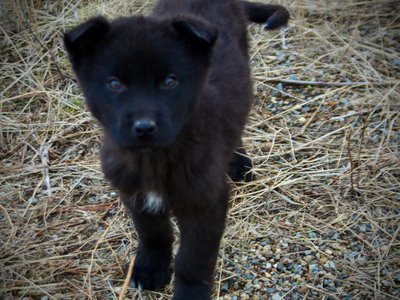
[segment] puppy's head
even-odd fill
[[[214,27],[201,20],[188,16],[182,16],[171,19],[159,19],[144,17],[121,18],[111,22],[102,17],[93,18],[66,33],[64,39],[66,49],[85,96],[89,109],[116,143],[121,146],[139,150],[166,147],[172,144],[196,108],[199,97],[206,82],[213,47],[218,34]]]

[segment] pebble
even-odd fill
[[[391,281],[386,280],[382,280],[382,284],[386,287],[390,287],[394,285],[393,284]]]
[[[305,117],[300,117],[297,121],[299,122],[297,123],[303,124],[307,122],[305,121],[307,121]]]
[[[39,203],[39,200],[35,197],[31,197],[30,199],[29,197],[28,203],[31,205],[35,205]]]
[[[279,294],[276,294],[272,295],[272,296],[271,300],[281,300],[282,298]]]
[[[325,266],[328,270],[336,270],[336,266],[334,262],[329,260],[325,263],[324,267]]]
[[[319,271],[320,273],[320,270],[317,264],[310,264],[309,267],[310,272],[314,274],[318,273]]]
[[[250,296],[248,294],[244,293],[243,292],[240,296],[240,299],[242,300],[246,300],[250,299]]]
[[[365,265],[367,260],[366,259],[366,258],[361,256],[357,258],[356,261],[359,265]]]
[[[283,89],[283,84],[282,83],[278,83],[276,86],[276,89],[280,91],[284,90]]]
[[[317,234],[314,232],[312,231],[308,233],[309,238],[312,239],[316,239],[317,238]]]
[[[287,249],[289,246],[289,244],[284,242],[282,242],[281,245],[283,249]]]
[[[306,261],[308,263],[312,261],[313,259],[313,257],[311,256],[306,256],[303,258],[305,262]]]
[[[293,269],[293,272],[296,274],[302,275],[303,273],[303,267],[300,265],[295,265]]]
[[[266,290],[268,294],[271,294],[276,292],[276,289],[274,288],[267,288]]]

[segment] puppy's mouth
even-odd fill
[[[155,142],[151,142],[135,141],[137,142],[130,144],[126,145],[120,145],[128,149],[132,152],[145,155],[165,149],[168,146],[166,145],[159,144]]]
[[[144,146],[135,146],[127,147],[132,151],[141,154],[148,154],[153,152],[156,148],[157,147],[151,146],[146,146],[142,145]]]
[[[162,150],[172,145],[172,141],[168,139],[163,139],[158,136],[152,137],[146,138],[148,137],[136,137],[122,134],[118,131],[111,132],[111,134],[113,141],[120,147],[123,148],[135,153],[146,154],[153,152]]]

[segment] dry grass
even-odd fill
[[[250,299],[268,299],[264,288],[277,286],[276,279],[294,280],[287,274],[264,270],[262,265],[249,265],[250,258],[266,259],[274,263],[285,257],[305,267],[305,273],[297,281],[297,286],[282,294],[293,300],[295,293],[306,299],[394,299],[400,296],[400,255],[399,227],[400,205],[399,120],[400,24],[395,1],[335,1],[287,0],[281,2],[289,8],[293,17],[286,35],[287,49],[282,49],[279,32],[266,33],[256,26],[250,26],[252,63],[257,103],[252,112],[245,136],[246,146],[254,160],[257,181],[235,187],[216,275],[215,297],[249,299],[244,293],[249,273],[259,283],[250,294]],[[63,1],[22,0],[4,2],[1,27],[0,104],[0,159],[0,298],[49,299],[118,298],[123,285],[123,265],[131,259],[137,244],[135,232],[118,200],[118,196],[103,179],[97,158],[100,131],[85,110],[81,93],[75,82],[62,45],[62,32],[89,16],[101,13],[110,17],[147,10],[153,1],[125,1],[107,0]],[[337,271],[313,277],[304,253],[311,250],[312,262],[322,268],[328,259],[334,261]],[[143,293],[142,299],[170,299],[171,289],[167,288],[161,293]],[[330,276],[341,285],[335,289],[328,289],[318,276]],[[127,298],[139,298],[139,292],[128,288]],[[308,85],[301,81],[316,82]]]

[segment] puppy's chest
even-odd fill
[[[163,197],[159,193],[151,191],[151,192],[144,193],[142,197],[142,202],[143,200],[142,207],[142,211],[144,211],[151,214],[157,214],[165,210],[167,205],[163,199]]]
[[[156,214],[169,209],[181,201],[185,197],[191,194],[195,194],[194,187],[202,185],[193,184],[200,178],[191,171],[191,166],[184,163],[185,159],[173,160],[162,155],[145,157],[125,156],[119,156],[114,153],[107,153],[103,152],[102,161],[104,173],[113,186],[119,189],[120,191],[132,196],[134,201],[140,201],[140,209],[152,214]]]

